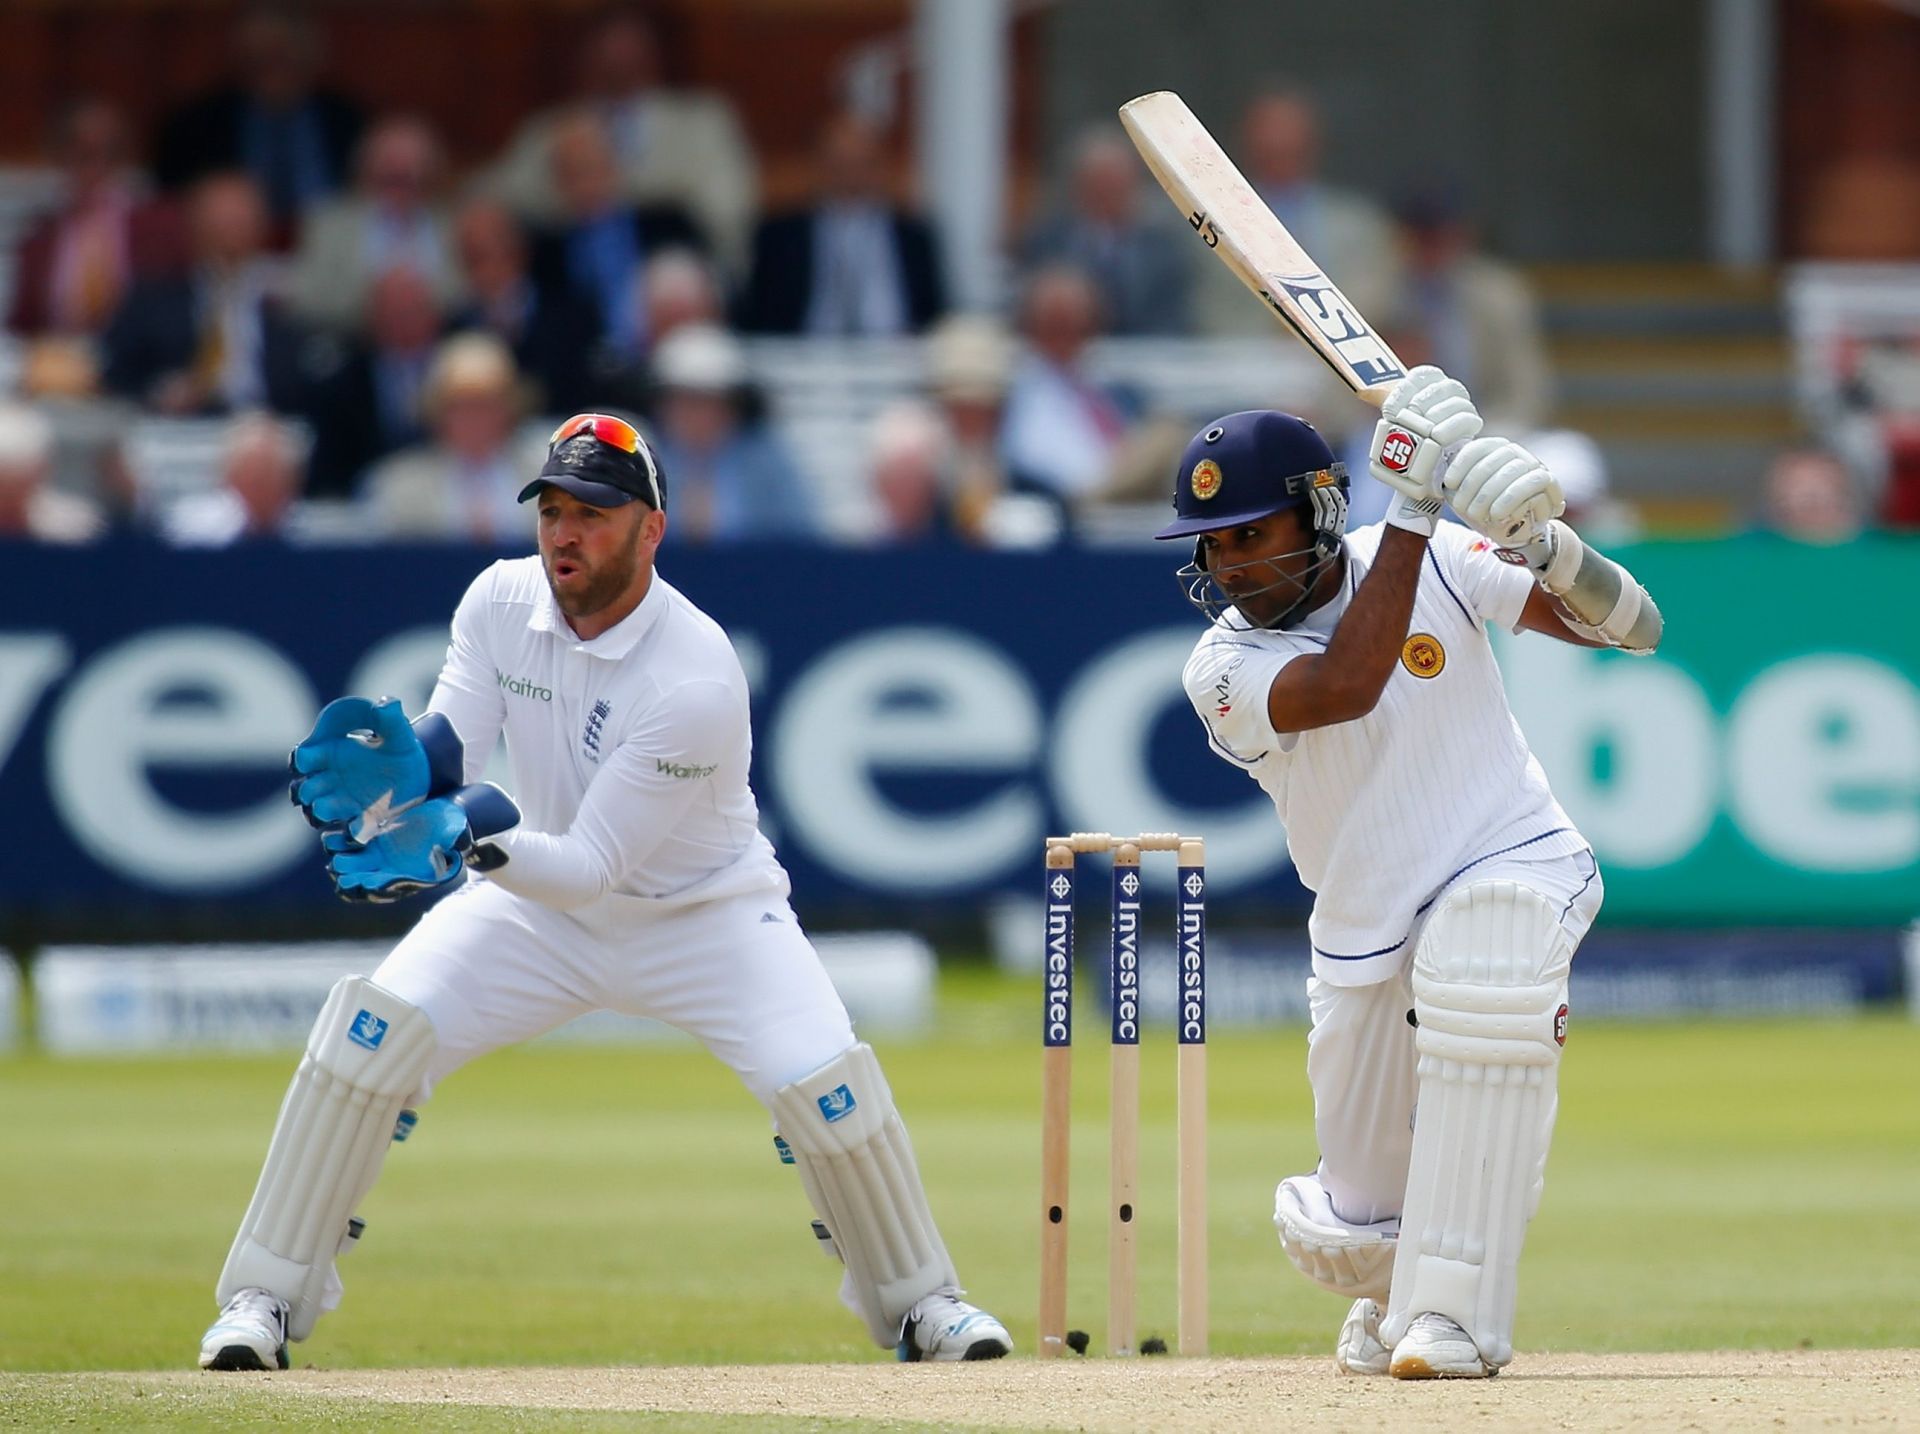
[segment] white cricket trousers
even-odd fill
[[[428,1014],[438,1047],[418,1094],[423,1100],[441,1078],[478,1056],[547,1032],[584,1013],[602,1009],[660,1020],[695,1037],[737,1074],[764,1106],[779,1088],[815,1070],[854,1043],[848,1013],[781,890],[771,889],[684,908],[659,910],[617,931],[599,930],[484,881],[472,880],[430,910],[375,971],[373,981]]]
[[[1315,1128],[1320,1154],[1319,1176],[1339,1217],[1360,1225],[1400,1216],[1411,1155],[1413,1122],[1418,1086],[1410,971],[1424,919],[1406,946],[1406,958],[1394,978],[1368,986],[1337,986],[1314,976],[1308,981],[1311,1024],[1307,1065],[1315,1106]],[[1561,908],[1561,924],[1577,946],[1591,925],[1603,898],[1603,884],[1591,854],[1584,852],[1543,861],[1492,860],[1460,875],[1425,909],[1431,913],[1448,892],[1482,880],[1511,880],[1538,891]]]

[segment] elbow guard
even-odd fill
[[[1572,624],[1582,635],[1636,655],[1649,655],[1659,646],[1664,622],[1655,601],[1629,572],[1594,548],[1588,547],[1572,528],[1556,519],[1542,536],[1522,551],[1542,587],[1557,598],[1577,621]]]

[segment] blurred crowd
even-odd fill
[[[1207,413],[1173,412],[1089,362],[1100,340],[1278,335],[1269,317],[1186,236],[1116,125],[1078,135],[1034,223],[1007,242],[1007,301],[995,312],[955,313],[945,289],[938,232],[900,193],[891,135],[860,113],[826,115],[814,140],[810,199],[799,208],[765,213],[741,124],[724,96],[663,85],[658,35],[641,11],[607,11],[578,52],[571,98],[526,120],[493,161],[454,175],[433,124],[417,114],[371,114],[322,84],[320,38],[299,11],[263,5],[238,18],[229,84],[182,102],[149,134],[134,134],[110,98],[77,97],[57,120],[47,161],[60,180],[16,246],[7,308],[14,392],[0,397],[0,536],[83,543],[122,528],[173,542],[449,540],[525,546],[530,526],[512,498],[557,417],[591,407],[635,415],[651,435],[672,478],[674,543],[775,538],[1036,545],[1059,539],[1090,507],[1161,498],[1182,439]],[[1250,98],[1228,143],[1258,191],[1409,362],[1436,361],[1469,384],[1493,427],[1551,447],[1570,498],[1630,529],[1590,438],[1550,427],[1554,386],[1536,303],[1522,274],[1481,252],[1459,195],[1432,184],[1381,203],[1321,179],[1319,120],[1307,94],[1278,87]],[[771,336],[816,342],[897,341],[913,356],[915,381],[864,418],[857,439],[805,457],[794,450],[755,357]],[[1859,529],[1865,508],[1842,464],[1813,449],[1783,455],[1762,522],[1824,537]],[[1356,405],[1329,384],[1327,392],[1284,395],[1357,453]],[[1355,481],[1355,521],[1377,517],[1385,494],[1362,475]],[[173,432],[187,473],[157,480]],[[822,501],[823,487],[859,492],[851,514]]]

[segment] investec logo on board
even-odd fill
[[[1405,369],[1396,362],[1384,344],[1372,332],[1337,287],[1322,275],[1304,280],[1279,279],[1280,285],[1302,308],[1314,324],[1368,386],[1393,382],[1405,376]],[[1290,318],[1268,293],[1261,294],[1283,318]]]
[[[1072,934],[1074,887],[1072,874],[1063,868],[1047,871],[1046,885],[1047,921],[1045,964],[1046,997],[1043,1042],[1044,1046],[1070,1046],[1072,1030]]]
[[[1111,971],[1112,1043],[1117,1044],[1137,1044],[1139,1039],[1139,935],[1141,909],[1141,878],[1137,867],[1117,866],[1114,872],[1113,918]]]
[[[1179,905],[1178,910],[1178,1039],[1180,1044],[1203,1044],[1206,1039],[1205,976],[1205,878],[1201,867],[1181,867],[1178,872]]]

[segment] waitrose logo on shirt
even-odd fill
[[[550,688],[538,685],[527,679],[509,675],[496,669],[496,679],[499,686],[508,693],[547,702],[553,701],[553,694]]]
[[[698,765],[674,763],[663,759],[656,758],[656,772],[674,779],[703,779],[712,775],[717,771],[717,765]]]

